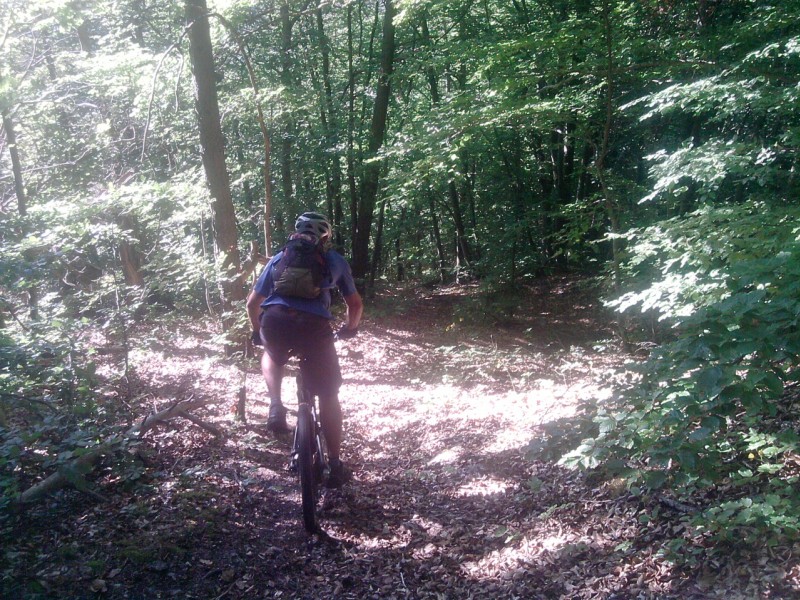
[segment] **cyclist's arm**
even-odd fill
[[[347,306],[347,320],[346,329],[357,329],[361,319],[363,311],[363,303],[360,294],[356,291],[351,294],[343,297]]]
[[[267,265],[261,273],[257,281],[247,299],[246,306],[247,314],[253,331],[260,329],[261,304],[272,292],[272,285],[270,276],[273,264],[280,258],[281,252],[272,257]]]
[[[260,325],[261,303],[264,301],[265,297],[255,290],[252,290],[247,299],[246,308],[248,317],[253,331],[260,329]]]

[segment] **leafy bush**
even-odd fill
[[[653,286],[625,295],[615,303],[620,310],[635,306],[654,311],[673,325],[674,340],[657,348],[645,363],[638,366],[639,380],[619,392],[615,402],[600,409],[593,417],[598,433],[562,458],[564,464],[591,468],[601,465],[627,476],[634,487],[672,490],[681,495],[720,484],[733,485],[739,500],[708,508],[697,522],[704,531],[723,537],[736,536],[739,528],[775,535],[797,535],[800,512],[791,486],[798,480],[796,466],[800,444],[792,419],[794,396],[784,392],[800,378],[800,213],[788,210],[777,211],[755,204],[700,211],[688,218],[673,221],[674,229],[659,227],[643,230],[631,252],[641,260],[630,262],[632,271],[660,274]]]

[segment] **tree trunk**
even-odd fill
[[[262,135],[262,140],[264,148],[264,159],[262,171],[264,187],[263,228],[265,253],[268,257],[272,249],[272,194],[271,171],[271,143],[259,97],[259,88],[255,72],[245,46],[233,25],[221,16],[216,15],[220,22],[224,25],[236,42],[246,66],[252,87],[257,110],[257,119]]]
[[[440,103],[440,96],[438,82],[438,77],[433,65],[429,64],[426,70],[426,75],[431,95],[431,103],[435,106]],[[427,15],[423,14],[421,21],[421,25],[423,42],[432,53],[433,47],[427,20]]]
[[[377,90],[369,136],[368,158],[374,159],[383,144],[389,105],[395,48],[395,31],[393,21],[394,9],[392,0],[386,0],[383,24],[383,36],[380,67],[377,84]],[[370,233],[378,191],[381,163],[371,159],[363,168],[362,186],[357,218],[356,235],[353,246],[353,274],[355,278],[363,280],[369,273],[369,247]]]
[[[322,117],[323,132],[326,139],[326,149],[331,158],[328,165],[329,173],[329,179],[327,189],[328,213],[332,218],[332,223],[335,233],[335,242],[339,248],[342,244],[341,232],[342,208],[342,178],[340,166],[340,154],[338,148],[339,137],[335,113],[330,68],[330,49],[328,39],[324,28],[323,13],[321,7],[316,7],[315,13],[316,30],[321,53],[323,98]]]
[[[285,206],[290,206],[294,196],[292,158],[294,130],[290,115],[283,118],[280,149],[281,153],[281,180]],[[280,7],[281,39],[281,66],[280,79],[282,85],[286,91],[292,86],[292,32],[294,21],[291,17],[289,3],[284,1]]]
[[[400,234],[395,239],[395,251],[396,273],[396,280],[399,282],[405,282],[405,273],[406,271],[402,256],[402,247]],[[403,207],[401,211],[400,218],[400,223],[407,223],[407,208]],[[381,215],[381,220],[383,219],[383,215]]]
[[[24,218],[27,214],[27,198],[25,192],[22,168],[17,143],[13,120],[5,109],[2,113],[2,124],[5,132],[7,145],[12,166],[12,172],[14,183],[14,187],[19,215]],[[38,289],[32,280],[27,289],[27,300],[30,318],[38,319]],[[23,255],[28,262],[33,263],[36,259],[36,251],[32,249],[26,249]],[[28,232],[29,224],[23,221],[21,234],[24,238]]]
[[[18,211],[21,216],[26,216],[27,212],[27,201],[24,189],[23,177],[21,163],[19,155],[13,121],[7,111],[2,111],[2,122],[6,137],[7,145],[12,166],[12,170],[15,194],[17,199]]]
[[[224,141],[221,125],[206,0],[186,0],[185,11],[189,23],[190,55],[196,86],[196,99],[203,164],[212,199],[212,221],[216,251],[222,256],[221,266],[220,287],[225,326],[228,330],[235,320],[232,315],[232,303],[244,299],[246,290],[239,284],[240,260],[238,249],[238,236],[228,172],[226,167]]]
[[[448,194],[453,222],[456,233],[456,255],[457,269],[471,270],[473,257],[467,237],[464,222],[460,194],[454,179],[448,183]],[[429,66],[426,70],[426,76],[431,96],[431,104],[436,107],[440,102],[441,97],[438,84],[438,77],[433,67]],[[426,16],[422,15],[421,26],[423,43],[431,50],[433,43],[431,38]],[[438,239],[438,223],[435,216],[433,200],[431,198],[431,208]],[[445,254],[439,248],[440,261]],[[444,269],[441,265],[441,274],[444,279]],[[437,239],[438,244],[442,243]]]
[[[95,46],[94,41],[90,34],[89,21],[84,21],[75,29],[81,46],[81,50],[91,56],[94,54]]]
[[[354,141],[355,131],[355,85],[356,79],[353,61],[354,55],[352,15],[353,5],[349,4],[347,10],[347,32],[348,54],[348,106],[347,129],[347,154],[346,159],[348,184],[350,200],[350,214],[351,220],[349,236],[352,244],[355,244],[356,222],[358,207],[358,192],[355,173],[355,145]]]
[[[462,271],[467,272],[471,270],[472,257],[467,237],[462,213],[461,200],[455,181],[451,180],[448,184],[448,192],[450,200],[453,220],[456,233],[456,249],[458,266]]]
[[[606,47],[605,100],[606,113],[603,127],[601,147],[598,152],[595,167],[603,196],[611,233],[617,234],[621,231],[619,209],[616,198],[606,180],[606,160],[609,150],[611,132],[614,120],[615,108],[613,100],[614,86],[614,53],[611,17],[611,8],[608,0],[603,1],[603,11],[604,33]],[[616,290],[620,284],[620,277],[621,249],[618,235],[612,235],[612,265],[613,283]]]
[[[373,256],[370,274],[370,287],[374,288],[374,284],[380,265],[382,259],[383,241],[383,235],[385,212],[387,201],[385,197],[381,204],[381,208],[379,214],[378,222],[373,251]]]
[[[434,197],[431,193],[429,196],[429,204],[432,222],[432,227],[437,254],[439,277],[440,282],[445,282],[447,274],[446,267],[446,263],[444,245],[442,240],[440,227],[434,199]]]
[[[142,287],[144,284],[144,280],[141,270],[141,255],[137,248],[127,240],[123,240],[119,244],[118,248],[122,267],[126,284],[131,286]],[[121,215],[118,219],[118,224],[122,230],[135,234],[136,230],[136,222],[128,215]]]

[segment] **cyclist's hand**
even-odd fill
[[[253,330],[252,334],[251,335],[251,341],[254,346],[262,346],[262,342],[260,332],[260,330]]]
[[[354,337],[358,334],[358,328],[348,328],[347,326],[343,326],[336,332],[335,337],[340,340],[345,339],[350,339]]]

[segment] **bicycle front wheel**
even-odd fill
[[[318,479],[315,472],[314,457],[316,453],[315,432],[315,425],[311,409],[308,404],[300,404],[298,408],[297,423],[297,442],[298,468],[300,479],[304,528],[310,533],[318,532],[317,516],[316,512]]]

